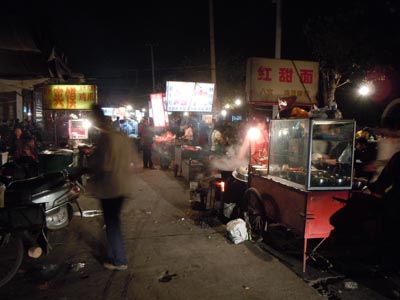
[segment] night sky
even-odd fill
[[[65,52],[74,71],[89,74],[109,74],[114,71],[151,68],[149,43],[155,44],[155,62],[159,68],[174,67],[188,56],[194,61],[198,58],[209,65],[209,21],[208,0],[184,1],[122,1],[118,0],[105,2],[97,1],[27,1],[16,0],[9,1],[8,10],[32,19],[36,23],[40,23],[50,34],[59,51]],[[270,1],[261,0],[240,2],[223,0],[214,0],[215,41],[217,54],[223,54],[227,52],[239,52],[246,56],[274,57],[275,5]],[[293,53],[296,48],[299,58],[304,57],[305,51],[303,43],[298,44],[299,26],[285,29],[295,40],[283,38],[283,52]],[[291,22],[301,19],[309,9],[305,7],[301,9],[297,8],[286,11],[286,17]],[[24,7],[17,3],[25,3]]]
[[[65,54],[72,72],[84,74],[90,83],[99,85],[99,96],[111,101],[122,102],[128,100],[133,101],[146,102],[152,90],[150,43],[154,46],[154,59],[156,74],[157,90],[162,92],[165,87],[164,78],[185,67],[211,81],[209,68],[210,62],[209,13],[208,0],[180,1],[122,1],[118,0],[110,1],[28,1],[16,0],[4,2],[2,12],[32,22],[41,29],[43,34],[42,49],[48,49],[55,45],[58,52]],[[214,0],[215,43],[218,77],[218,63],[231,55],[237,55],[244,63],[247,57],[260,57],[273,58],[275,54],[275,4],[270,0],[231,1],[225,0]],[[347,1],[295,1],[283,0],[282,21],[282,59],[312,60],[311,52],[307,45],[302,29],[305,20],[309,17],[332,13],[340,6],[345,7]]]

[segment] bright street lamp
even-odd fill
[[[92,125],[92,124],[88,119],[84,119],[83,122],[83,127],[86,129],[90,128]]]
[[[358,92],[361,96],[367,96],[372,94],[374,89],[374,87],[372,83],[368,82],[363,84],[359,87]]]
[[[248,134],[249,140],[254,141],[260,138],[261,134],[260,130],[257,128],[254,127],[249,129]]]
[[[240,99],[236,99],[235,102],[235,103],[236,106],[240,106],[241,104],[241,100]]]
[[[358,91],[360,95],[365,96],[369,94],[370,93],[370,89],[366,86],[362,86],[358,89],[360,90]]]

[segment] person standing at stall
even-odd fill
[[[266,165],[268,161],[267,160],[269,141],[269,136],[268,132],[267,123],[264,121],[258,121],[256,127],[258,129],[259,133],[258,137],[255,139],[250,141],[251,145],[251,164],[262,164]]]
[[[222,125],[220,122],[216,122],[216,123],[211,126],[213,126],[210,133],[210,139],[209,144],[210,142],[210,153],[211,151],[210,159],[211,159],[215,156],[222,156],[224,153],[224,147],[225,145],[222,133]]]
[[[183,134],[182,138],[188,145],[193,145],[193,132],[192,125],[190,123],[186,123],[184,126],[184,136]]]
[[[16,161],[22,153],[24,146],[23,132],[21,128],[20,127],[16,127],[12,135],[9,140],[9,153],[14,162],[15,161]]]
[[[15,159],[16,163],[21,165],[24,169],[26,178],[30,178],[39,175],[39,167],[38,152],[35,139],[32,135],[23,139],[23,146],[21,151]]]
[[[364,137],[360,137],[356,139],[354,155],[354,168],[355,174],[354,172],[355,177],[368,179],[366,180],[370,181],[375,173],[375,169],[372,165],[376,158],[376,149],[370,146],[366,138]]]
[[[250,137],[250,129],[244,136],[242,139],[242,144],[239,150],[238,155],[238,159],[240,160],[244,159],[249,152],[249,146],[250,148],[250,165],[261,164],[266,165],[268,161],[269,134],[268,130],[267,123],[259,120],[254,128],[254,132],[257,132],[257,137]],[[250,127],[251,130],[254,127]]]
[[[154,165],[152,159],[152,149],[154,141],[154,133],[149,120],[146,116],[145,118],[143,118],[142,126],[140,127],[139,134],[141,141],[141,145],[143,153],[143,168],[154,169]]]
[[[89,167],[90,179],[88,189],[92,195],[100,200],[103,209],[104,221],[106,228],[107,252],[107,260],[103,265],[106,269],[119,271],[128,269],[127,260],[121,230],[120,214],[125,199],[132,191],[133,178],[132,177],[133,166],[132,161],[132,145],[125,133],[117,131],[113,126],[110,120],[105,117],[100,106],[94,104],[93,109],[93,125],[98,129],[99,133],[90,161]]]
[[[117,131],[120,131],[121,129],[121,125],[120,118],[118,115],[114,121],[113,120],[113,125]]]

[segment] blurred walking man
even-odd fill
[[[111,270],[126,270],[128,266],[122,237],[120,217],[121,209],[125,198],[131,191],[132,181],[132,146],[127,136],[122,132],[118,132],[113,126],[110,120],[105,117],[100,106],[94,104],[93,109],[93,124],[100,131],[90,162],[91,183],[89,184],[89,188],[95,198],[100,199],[103,210],[105,226],[106,226],[107,252],[107,260],[104,264],[104,267]]]

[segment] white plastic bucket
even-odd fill
[[[230,218],[231,215],[235,206],[236,206],[236,203],[224,203],[224,209],[223,213],[226,218]]]

